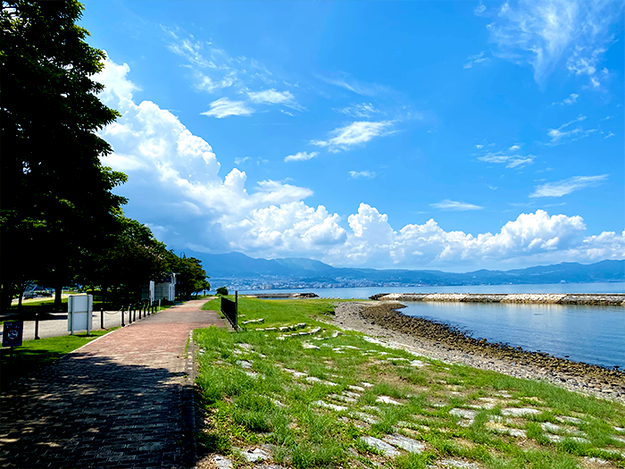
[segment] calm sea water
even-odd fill
[[[401,310],[403,314],[420,317],[449,324],[476,338],[484,338],[491,342],[502,342],[528,350],[545,352],[562,358],[610,367],[617,366],[625,370],[625,308],[591,306],[482,303],[428,302],[404,302],[408,307]],[[354,288],[287,290],[270,290],[262,293],[287,292],[313,292],[324,298],[365,299],[377,293],[426,293],[430,292],[455,293],[625,293],[625,283],[593,283],[587,284],[504,285],[436,287]],[[247,293],[261,293],[259,290]]]

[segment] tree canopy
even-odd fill
[[[186,296],[197,290],[206,275],[197,259],[182,260],[155,238],[146,226],[124,216],[121,207],[127,200],[112,191],[116,186],[126,181],[126,175],[102,165],[100,158],[112,152],[110,145],[98,135],[98,131],[114,121],[120,114],[101,102],[97,94],[105,88],[92,77],[104,67],[104,52],[89,46],[85,40],[90,34],[75,23],[81,18],[83,6],[75,0],[48,2],[12,0],[2,2],[0,21],[3,37],[0,43],[0,65],[2,69],[0,92],[2,147],[1,171],[2,205],[0,210],[2,307],[9,305],[12,295],[20,291],[30,279],[56,288],[59,305],[61,287],[74,280],[107,288],[122,285],[135,291],[138,284],[160,279],[168,272],[180,270]]]

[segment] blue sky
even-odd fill
[[[338,266],[457,270],[506,269],[567,261],[589,262],[625,258],[625,176],[623,104],[624,43],[622,2],[540,0],[533,2],[424,1],[410,2],[160,2],[146,1],[86,2],[82,25],[91,32],[90,45],[107,51],[107,65],[97,78],[107,86],[101,99],[124,115],[101,133],[115,149],[103,162],[129,175],[129,182],[117,190],[131,199],[124,212],[151,227],[158,238],[180,253],[242,252],[254,257],[310,257]]]

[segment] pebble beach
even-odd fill
[[[421,318],[405,316],[398,311],[405,306],[397,301],[377,301],[373,302],[351,302],[338,304],[335,310],[334,323],[342,328],[359,331],[382,340],[390,346],[409,350],[428,358],[437,359],[445,362],[462,364],[477,368],[494,371],[518,378],[544,380],[563,388],[604,399],[614,400],[625,403],[625,375],[623,371],[568,360],[537,352],[531,352],[503,344],[496,344],[472,338],[446,325]]]

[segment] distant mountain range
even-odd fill
[[[196,254],[202,261],[204,269],[212,279],[224,279],[237,280],[250,287],[266,285],[274,288],[336,286],[391,286],[434,285],[531,284],[605,282],[625,282],[625,260],[607,260],[587,265],[576,263],[565,263],[504,271],[490,270],[480,270],[463,273],[454,273],[435,270],[384,270],[357,268],[336,268],[318,261],[305,258],[265,259],[252,258],[240,253],[233,252],[226,254]]]

